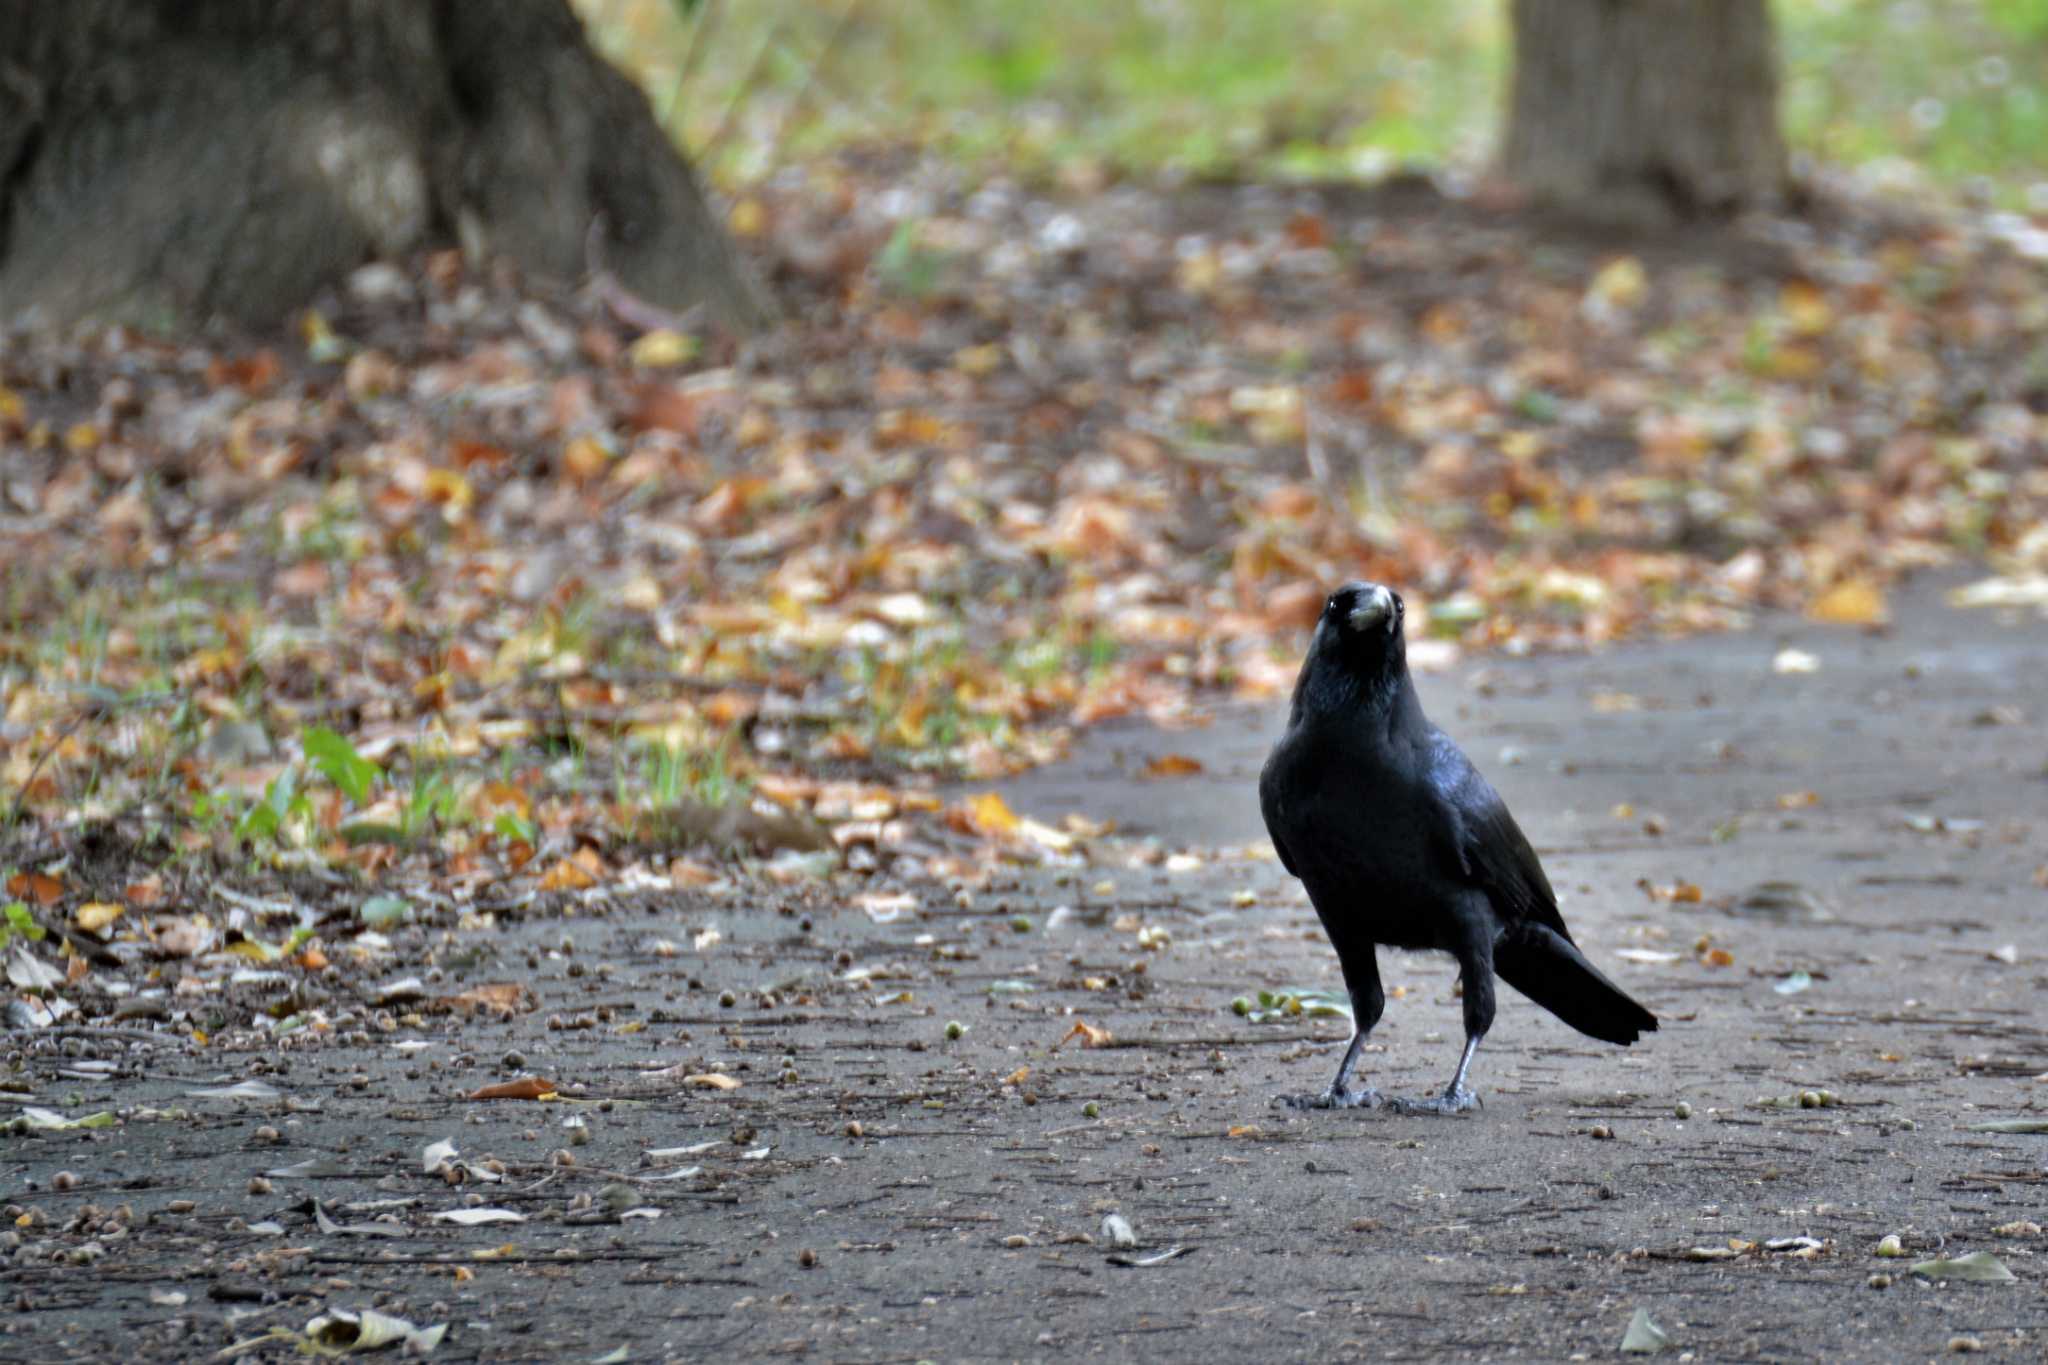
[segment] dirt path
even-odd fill
[[[20,1104],[123,1115],[118,1127],[11,1138],[5,1360],[195,1359],[334,1307],[369,1307],[450,1327],[436,1360],[858,1359],[1609,1358],[1639,1306],[1695,1359],[1931,1359],[1965,1336],[1990,1352],[2035,1359],[2048,1326],[2041,1223],[2048,1137],[1972,1130],[2033,1110],[2048,1046],[2038,1008],[2048,835],[2048,628],[1947,609],[1924,586],[1885,637],[1803,626],[1578,657],[1487,661],[1423,680],[1425,704],[1491,775],[1541,850],[1579,941],[1667,1022],[1629,1052],[1586,1042],[1509,993],[1475,1074],[1484,1112],[1453,1120],[1281,1111],[1270,1097],[1326,1081],[1343,1020],[1244,1021],[1231,998],[1285,985],[1335,985],[1336,967],[1297,888],[1263,857],[1251,781],[1278,717],[1234,714],[1199,732],[1095,731],[1072,760],[1009,789],[1019,810],[1113,816],[1140,839],[1079,866],[878,921],[837,892],[667,903],[451,936],[425,997],[489,980],[527,983],[539,1007],[504,1021],[421,1015],[407,993],[359,1007],[338,1042],[310,1050],[218,1056],[87,1033],[13,1051]],[[1450,962],[1386,953],[1389,1012],[1365,1064],[1382,1088],[1409,1094],[1441,1085],[1459,1041]],[[1906,1272],[1913,1260],[1989,1250],[2019,1282],[1941,1285]],[[505,1164],[504,1182],[452,1185],[422,1172],[421,1151],[439,1140]],[[569,1087],[575,1103],[475,1102],[467,1092],[527,1072]],[[1203,776],[1148,783],[1132,774],[1168,750],[1200,759]],[[465,1228],[427,1219],[469,1201],[530,1220]],[[249,1101],[189,1093],[253,1078],[279,1092]],[[1111,1034],[1110,1047],[1054,1046],[1081,1021]],[[1119,1254],[1102,1229],[1117,1212],[1141,1243]],[[1812,654],[1816,672],[1773,671],[1786,646]],[[718,1072],[742,1083],[726,1091],[679,1080]],[[1873,1254],[1894,1233],[1908,1259]]]

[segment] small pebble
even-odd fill
[[[965,1026],[958,1020],[947,1021],[944,1030],[945,1037],[950,1041],[957,1040],[963,1037],[966,1030]]]
[[[75,1188],[80,1182],[80,1178],[73,1172],[66,1170],[60,1170],[51,1177],[50,1183],[53,1190],[64,1191]]]
[[[273,1184],[268,1178],[261,1176],[254,1176],[248,1181],[247,1192],[253,1196],[267,1196],[273,1192]]]
[[[1611,1140],[1614,1136],[1612,1129],[1606,1124],[1596,1124],[1589,1129],[1589,1136],[1596,1140]]]
[[[1090,1101],[1084,1105],[1082,1110],[1084,1117],[1092,1119],[1100,1117],[1100,1108],[1098,1102]]]
[[[737,1002],[737,997],[734,992],[727,990],[722,992],[719,997],[719,1005],[724,1008],[733,1008]]]
[[[851,1138],[861,1138],[864,1134],[864,1128],[861,1122],[857,1120],[847,1122],[845,1126],[845,1134]]]
[[[808,1247],[800,1250],[797,1258],[799,1266],[806,1269],[813,1268],[817,1265],[818,1257],[816,1251]]]
[[[1689,1102],[1679,1101],[1674,1108],[1675,1117],[1680,1120],[1686,1120],[1692,1118],[1693,1110]]]
[[[1820,1094],[1815,1091],[1810,1090],[1799,1093],[1799,1104],[1801,1108],[1809,1109],[1821,1107],[1822,1102]]]
[[[1954,1353],[1970,1353],[1983,1351],[1984,1347],[1982,1340],[1973,1336],[1959,1335],[1950,1338],[1947,1344],[1947,1349]]]
[[[1888,1234],[1880,1240],[1875,1252],[1877,1256],[1885,1258],[1894,1258],[1903,1257],[1906,1253],[1900,1236],[1896,1234]]]
[[[1876,1273],[1869,1276],[1867,1280],[1868,1286],[1874,1289],[1884,1289],[1890,1287],[1893,1282],[1893,1277],[1885,1273]]]

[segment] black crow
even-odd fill
[[[1659,1022],[1596,969],[1574,945],[1537,856],[1493,788],[1450,739],[1424,716],[1406,661],[1402,598],[1384,586],[1354,581],[1333,592],[1320,617],[1294,693],[1287,729],[1264,765],[1259,786],[1264,819],[1283,866],[1302,881],[1339,959],[1353,1009],[1355,1031],[1328,1092],[1291,1102],[1314,1107],[1376,1106],[1384,1102],[1375,1089],[1346,1090],[1346,1080],[1385,1005],[1375,945],[1448,951],[1460,962],[1466,1040],[1455,1074],[1440,1098],[1391,1102],[1403,1112],[1453,1114],[1479,1104],[1464,1084],[1477,1047],[1495,1017],[1495,975],[1588,1036],[1626,1045]]]

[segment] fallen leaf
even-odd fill
[[[473,1100],[540,1100],[558,1094],[554,1082],[536,1077],[528,1077],[512,1081],[485,1086],[469,1094],[466,1098]]]
[[[1654,1322],[1646,1308],[1637,1307],[1627,1327],[1620,1348],[1623,1353],[1634,1354],[1653,1354],[1662,1351],[1669,1343],[1670,1339],[1667,1333]]]
[[[1084,1048],[1097,1048],[1109,1046],[1113,1042],[1113,1037],[1109,1030],[1090,1025],[1085,1022],[1077,1020],[1071,1030],[1055,1043],[1052,1050],[1056,1051],[1067,1042],[1076,1037],[1080,1038]]]
[[[1832,624],[1863,626],[1880,624],[1889,619],[1887,602],[1882,590],[1866,579],[1850,578],[1838,583],[1823,593],[1809,605],[1807,614],[1814,620]]]
[[[1171,753],[1154,758],[1145,764],[1141,774],[1148,778],[1173,778],[1197,775],[1204,771],[1203,763],[1192,757],[1176,753]]]
[[[1937,1279],[1987,1283],[2012,1283],[2018,1279],[2001,1260],[1989,1253],[1980,1251],[1956,1258],[1936,1258],[1916,1263],[1910,1267],[1911,1272]]]
[[[696,1073],[684,1076],[681,1084],[691,1087],[729,1091],[740,1088],[742,1083],[734,1077],[721,1073]]]
[[[125,913],[125,907],[119,904],[104,902],[89,902],[79,906],[74,913],[74,921],[81,930],[90,933],[96,933],[110,925]]]

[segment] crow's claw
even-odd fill
[[[1387,1102],[1377,1090],[1369,1086],[1340,1092],[1334,1087],[1318,1094],[1298,1095],[1285,1095],[1276,1097],[1276,1103],[1285,1107],[1300,1109],[1378,1108]]]
[[[1403,1114],[1448,1116],[1482,1107],[1479,1097],[1471,1090],[1460,1087],[1433,1098],[1420,1100],[1396,1099],[1387,1102],[1390,1109]]]

